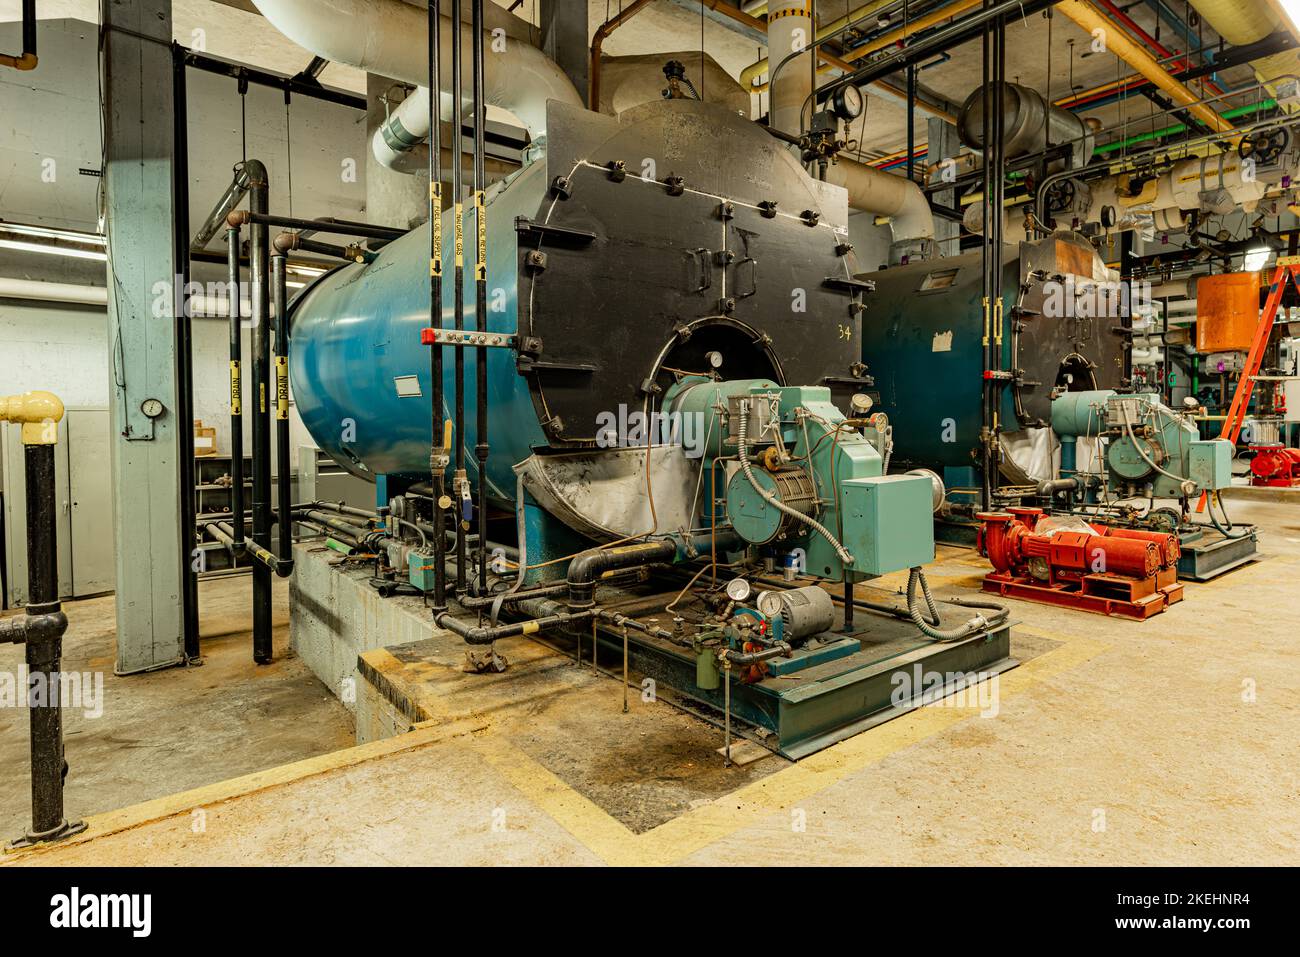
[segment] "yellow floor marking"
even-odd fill
[[[419,724],[409,733],[247,775],[88,818],[89,830],[65,842],[7,856],[0,863],[81,843],[225,801],[442,742],[466,743],[509,780],[512,786],[605,862],[615,865],[670,865],[752,824],[767,815],[797,805],[871,764],[949,729],[977,714],[976,708],[947,706],[940,700],[810,756],[800,762],[696,808],[641,835],[635,833],[491,728],[454,722],[448,727],[436,718]],[[1078,666],[1110,647],[1110,643],[1088,638],[1034,634],[1063,642],[1060,646],[999,677],[999,703],[1043,680]],[[388,667],[392,662],[372,659],[372,664]]]
[[[949,729],[978,713],[975,708],[946,706],[940,700],[810,756],[778,772],[696,808],[643,834],[636,835],[601,808],[499,735],[487,734],[475,738],[474,745],[527,798],[548,814],[601,859],[612,865],[670,865],[752,824],[764,816],[797,805],[856,772],[899,751]],[[1110,643],[1088,638],[1072,638],[1020,667],[999,676],[999,703],[1039,682],[1082,664],[1110,647]]]

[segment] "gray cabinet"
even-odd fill
[[[60,424],[56,460],[57,501],[59,506],[58,545],[60,597],[82,597],[113,591],[115,584],[115,566],[110,428],[108,409],[71,408]],[[0,435],[1,480],[4,494],[4,539],[7,598],[10,608],[25,604],[27,596],[26,534],[26,499],[24,456],[19,427],[5,424]]]

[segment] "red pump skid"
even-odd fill
[[[984,578],[983,591],[997,594],[1141,620],[1161,612],[1183,598],[1183,585],[1177,581],[1177,563],[1181,549],[1176,535],[1090,523],[1093,532],[1065,530],[1049,535],[1034,531],[1044,512],[1037,508],[1010,508],[1005,512],[977,514],[982,523],[977,542],[978,552],[990,560],[995,570]]]
[[[1250,445],[1250,448],[1255,454],[1251,462],[1251,485],[1259,487],[1293,487],[1300,486],[1300,450],[1276,444],[1262,445]]]

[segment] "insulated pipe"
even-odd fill
[[[901,176],[841,158],[826,170],[826,181],[844,187],[848,193],[848,205],[854,209],[889,217],[892,237],[890,252],[890,264],[899,264],[918,254],[927,256],[934,239],[934,218],[924,192],[918,184]]]
[[[242,323],[239,286],[240,278],[239,264],[240,232],[239,226],[230,226],[227,230],[228,255],[229,325],[231,464],[233,524],[232,546],[241,553],[245,544],[245,517],[242,384]]]
[[[317,56],[422,87],[428,83],[428,57],[424,45],[411,43],[412,38],[427,35],[427,11],[398,0],[254,0],[255,7],[282,33]],[[485,86],[486,102],[514,114],[537,140],[545,134],[547,100],[554,99],[574,106],[583,107],[582,99],[561,69],[539,50],[523,42],[511,40],[486,63]],[[454,11],[449,23],[442,23],[440,61],[447,64],[454,41],[459,41],[471,28],[457,20]],[[412,113],[403,117],[403,122],[428,123],[428,117]],[[445,70],[439,75],[444,88],[452,84],[453,77]]]
[[[1105,37],[1107,49],[1132,67],[1180,105],[1185,106],[1191,115],[1214,132],[1227,133],[1233,130],[1233,125],[1208,106],[1199,102],[1200,98],[1183,83],[1175,78],[1124,32],[1084,0],[1061,0],[1055,7],[1090,35],[1100,29]]]
[[[786,133],[797,135],[803,133],[802,120],[803,107],[813,91],[813,52],[814,26],[810,0],[782,0],[775,9],[769,10],[767,23],[769,55],[778,58],[778,63],[785,63],[771,91],[769,115],[771,126]],[[806,51],[786,63],[791,54],[801,50]]]
[[[0,298],[27,299],[35,301],[75,303],[89,305],[105,305],[107,301],[107,287],[0,277]]]

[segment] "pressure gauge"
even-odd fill
[[[835,114],[845,121],[851,121],[861,116],[865,105],[864,95],[858,87],[850,84],[839,88],[832,97],[832,106]]]
[[[164,406],[160,399],[154,398],[148,398],[142,402],[140,408],[142,413],[148,418],[153,419],[161,415],[164,410]]]
[[[707,353],[705,358],[712,369],[718,369],[723,365],[724,358],[721,352],[715,350]]]
[[[860,418],[865,417],[870,411],[873,405],[873,401],[870,396],[864,393],[855,393],[850,400],[850,407],[855,417]]]
[[[770,619],[780,617],[783,610],[783,602],[780,592],[768,590],[760,593],[757,598],[756,603],[757,610],[766,617]]]
[[[751,588],[750,584],[746,579],[738,577],[730,581],[727,585],[725,590],[729,599],[734,602],[742,602],[748,599],[751,593]]]

